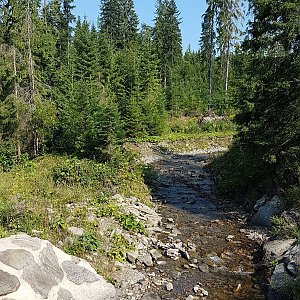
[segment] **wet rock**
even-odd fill
[[[275,258],[283,255],[286,251],[290,249],[291,246],[295,243],[296,239],[289,239],[287,240],[277,240],[266,242],[263,247],[263,248],[265,255],[266,258],[269,259]]]
[[[234,236],[232,235],[228,235],[225,239],[226,241],[231,242],[232,242],[232,241],[234,238]]]
[[[282,291],[292,284],[294,280],[287,272],[285,268],[284,263],[281,263],[276,266],[271,278],[270,285],[268,291],[267,299],[270,300],[288,300],[290,299],[288,295],[287,295],[283,292]]]
[[[5,271],[0,270],[0,296],[4,296],[14,292],[18,290],[20,286],[20,283],[17,277],[8,273],[4,272]]]
[[[193,291],[196,293],[198,293],[199,289],[200,291],[200,287],[201,286],[197,285],[193,287]]]
[[[272,220],[271,220],[273,216],[280,213],[282,209],[282,202],[278,196],[274,196],[271,200],[267,201],[264,205],[259,208],[252,218],[252,224],[254,225],[266,227],[271,227],[272,225]]]
[[[208,291],[207,291],[203,288],[198,289],[200,290],[200,292],[201,296],[205,297],[209,295]]]
[[[181,254],[182,257],[188,260],[190,260],[190,256],[188,252],[186,251],[182,251]]]
[[[207,264],[211,266],[218,265],[220,265],[224,263],[224,260],[217,256],[209,256],[208,258],[208,262],[211,262],[209,263],[211,264],[207,263]]]
[[[200,264],[198,267],[201,272],[205,273],[209,273],[209,269],[207,264]]]
[[[171,283],[167,283],[166,286],[166,290],[168,291],[172,291],[173,289],[173,284]]]

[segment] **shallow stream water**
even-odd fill
[[[158,206],[158,211],[163,217],[163,226],[167,229],[160,234],[159,239],[164,242],[182,242],[187,245],[192,245],[189,252],[190,260],[166,258],[167,263],[155,267],[152,271],[165,277],[173,284],[173,290],[167,291],[165,285],[158,285],[152,288],[152,292],[162,299],[187,299],[188,295],[198,296],[192,289],[197,285],[203,288],[209,293],[205,299],[226,300],[244,299],[254,300],[265,299],[257,282],[255,254],[259,247],[258,242],[248,239],[247,232],[252,229],[247,225],[246,216],[241,210],[235,208],[233,204],[218,197],[214,189],[214,182],[209,173],[205,170],[205,166],[212,159],[212,155],[198,153],[182,154],[165,153],[153,162],[152,166],[158,173],[158,181],[156,190],[153,197]]]

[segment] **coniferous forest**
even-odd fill
[[[244,191],[260,184],[263,177],[266,184],[285,188],[299,184],[299,134],[300,130],[299,79],[300,69],[299,48],[300,25],[299,1],[264,1],[252,0],[247,3],[237,0],[209,0],[199,30],[199,51],[193,51],[189,48],[183,53],[180,27],[181,19],[175,0],[158,0],[156,4],[155,20],[153,28],[143,23],[140,27],[133,0],[101,0],[98,24],[92,24],[86,19],[76,18],[73,13],[74,0],[0,0],[0,123],[0,153],[2,168],[8,167],[24,155],[33,158],[46,153],[72,154],[78,157],[95,159],[102,162],[108,160],[117,145],[129,139],[163,135],[170,129],[169,118],[198,117],[210,111],[234,121],[238,131],[233,148],[229,154],[232,165],[225,181],[224,190]],[[245,33],[241,36],[241,26],[247,18],[248,25]],[[233,164],[241,158],[243,164]],[[235,174],[242,174],[243,180],[239,179]]]
[[[179,27],[181,20],[175,1],[171,0],[157,1],[154,28],[142,23],[141,27],[132,1],[109,0],[101,1],[98,24],[92,24],[86,19],[76,18],[72,12],[74,5],[72,0],[34,1],[8,1],[2,0],[1,5],[0,42],[1,48],[1,149],[6,149],[18,156],[27,152],[31,157],[50,151],[75,154],[81,156],[103,158],[109,146],[128,138],[158,135],[164,133],[166,120],[169,116],[202,115],[210,106],[219,114],[229,113],[232,108],[233,75],[234,69],[233,64],[235,47],[242,10],[238,1],[233,1],[232,6],[216,4],[211,4],[205,14],[201,39],[199,27],[199,51],[194,52],[189,49],[183,54],[181,33]]]
[[[175,0],[158,0],[156,4],[155,20],[153,28],[143,23],[140,27],[133,0],[101,0],[98,24],[92,24],[86,19],[76,18],[73,13],[74,0],[0,0],[0,43],[1,47],[0,82],[0,151],[1,163],[5,165],[25,154],[32,158],[44,153],[63,153],[104,161],[108,159],[115,146],[129,138],[139,138],[162,135],[170,129],[167,119],[185,116],[201,116],[209,110],[235,120],[239,133],[236,139],[236,152],[242,151],[242,155],[258,161],[248,163],[249,168],[242,183],[232,182],[233,186],[255,185],[266,173],[280,185],[289,186],[299,183],[299,66],[299,1],[249,1],[246,6],[243,0],[209,0],[199,30],[199,51],[193,51],[189,48],[183,53],[180,27],[181,19]],[[245,34],[241,36],[241,24],[249,22]]]

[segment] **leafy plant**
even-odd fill
[[[53,173],[53,179],[56,184],[64,184],[70,186],[78,184],[85,186],[91,185],[101,179],[107,175],[105,166],[97,163],[90,160],[85,159],[81,160],[74,158],[68,159],[64,161],[58,166],[54,168]]]
[[[64,249],[67,253],[74,255],[76,255],[82,253],[97,251],[99,249],[100,245],[100,241],[94,234],[90,232],[86,232],[83,236],[76,238],[71,244],[66,246]]]
[[[134,249],[134,245],[129,243],[122,235],[115,233],[112,238],[111,242],[111,246],[108,252],[108,256],[117,261],[124,261],[126,252],[129,250],[133,250]]]
[[[272,224],[273,224],[272,228],[272,232],[275,237],[280,239],[281,238],[285,239],[289,237],[290,238],[297,238],[299,241],[300,237],[300,229],[296,225],[288,223],[285,218],[281,216],[273,216],[272,219]]]
[[[144,234],[145,232],[145,228],[142,222],[138,221],[134,215],[132,214],[127,214],[123,215],[120,215],[119,218],[118,217],[120,223],[123,228],[124,229],[131,232],[135,232]]]

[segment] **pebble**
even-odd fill
[[[168,291],[172,291],[173,289],[173,284],[171,283],[167,283],[166,286],[166,290]]]
[[[198,293],[199,289],[200,291],[200,286],[196,285],[195,287],[194,285],[193,291],[196,293]]]
[[[205,297],[209,295],[208,291],[207,291],[203,288],[201,288],[199,289],[203,297],[204,296]]]
[[[229,235],[226,237],[226,241],[231,242],[234,238],[234,236],[233,235]]]

